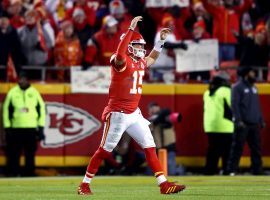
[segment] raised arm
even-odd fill
[[[125,69],[126,61],[126,53],[128,46],[129,43],[132,36],[133,32],[134,31],[136,27],[138,22],[143,20],[141,16],[138,16],[132,19],[130,26],[128,30],[125,34],[123,38],[121,40],[119,44],[114,58],[113,59],[112,64],[114,64],[114,68],[118,71],[122,71]]]
[[[167,36],[167,35],[171,33],[171,30],[168,28],[163,28],[160,33],[160,39],[155,45],[153,49],[147,57],[145,58],[147,63],[147,67],[148,67],[155,63],[156,60],[161,52],[164,45],[165,40]]]
[[[241,5],[233,7],[235,8],[233,9],[241,15],[245,12],[249,10],[252,6],[253,0],[244,0],[244,1]]]
[[[210,12],[208,13],[214,16],[218,14],[220,9],[219,8],[218,6],[213,5],[213,4],[208,2],[208,0],[202,0],[203,5],[207,11],[208,12]]]

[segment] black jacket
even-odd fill
[[[244,123],[251,124],[258,124],[258,125],[263,123],[263,119],[262,114],[260,107],[259,97],[257,88],[253,85],[252,85],[248,82],[242,79],[240,79],[232,88],[232,103],[231,101],[233,115],[235,123],[236,122],[243,121]]]
[[[258,46],[260,45],[255,44],[254,39],[247,37],[238,37],[238,40],[241,46],[240,66],[261,66],[265,67],[269,65],[268,64],[270,48],[268,45]]]
[[[16,69],[17,73],[19,73],[21,65],[22,57],[22,52],[21,45],[17,31],[10,26],[7,31],[6,33],[2,33],[1,29],[0,32],[0,65],[6,66],[8,61],[8,56],[11,55],[13,61]],[[2,73],[1,78],[3,78],[2,75],[4,75],[7,73]]]

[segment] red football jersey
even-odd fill
[[[142,87],[143,77],[145,73],[145,69],[147,68],[146,59],[141,59],[137,62],[133,60],[130,56],[126,55],[126,69],[122,72],[117,72],[114,67],[113,63],[111,63],[111,82],[109,90],[109,101],[107,106],[106,106],[102,115],[102,120],[104,121],[109,113],[113,111],[121,112],[126,113],[130,113],[134,112],[137,108],[141,97],[142,91]],[[114,54],[112,57],[116,55]]]

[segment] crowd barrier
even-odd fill
[[[82,166],[86,166],[90,157],[98,146],[102,135],[103,125],[101,121],[101,116],[104,106],[107,104],[108,98],[106,94],[91,94],[71,93],[70,84],[33,84],[41,93],[47,105],[47,112],[45,132],[46,136],[45,142],[39,144],[36,160],[37,166],[57,166],[61,167]],[[163,107],[167,107],[174,111],[182,113],[183,119],[181,123],[175,125],[177,144],[177,162],[189,167],[200,167],[204,165],[207,146],[207,138],[203,130],[203,101],[202,96],[207,87],[205,84],[145,84],[143,87],[143,93],[140,105],[143,115],[147,118],[147,105],[153,101],[157,102]],[[270,100],[270,84],[258,84],[260,98],[263,114],[267,124],[267,127],[261,131],[262,143],[262,150],[264,167],[270,167],[270,108],[269,104]],[[8,90],[14,85],[6,83],[0,84],[0,107]],[[245,146],[244,155],[241,160],[241,167],[249,166],[250,162],[248,149]],[[5,165],[4,147],[0,149],[0,165]],[[3,136],[3,129],[0,134]]]

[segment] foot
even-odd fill
[[[182,191],[187,187],[184,185],[179,185],[173,182],[169,182],[167,181],[160,184],[160,193],[163,194],[168,194],[177,193]]]
[[[82,182],[79,186],[77,191],[79,195],[91,195],[94,193],[91,192],[90,185],[88,183],[84,183]]]

